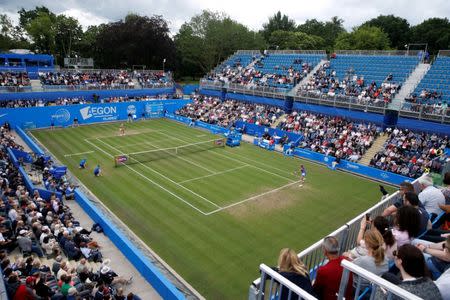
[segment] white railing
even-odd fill
[[[450,57],[450,50],[440,50],[438,54],[438,57],[443,56]]]
[[[333,52],[337,54],[338,55],[362,55],[381,56],[417,56],[420,50],[408,50],[410,51],[402,50],[337,50]]]
[[[350,109],[359,110],[379,113],[383,113],[388,106],[388,104],[383,101],[380,101],[376,103],[373,101],[371,102],[359,100],[357,97],[342,95],[329,96],[328,94],[320,93],[313,91],[299,91],[297,96],[294,96],[294,100],[300,102],[304,102],[310,104],[316,104],[337,107],[341,107]]]
[[[341,264],[344,269],[341,280],[340,287],[338,295],[338,299],[345,299],[344,297],[348,282],[350,273],[358,275],[357,285],[354,299],[358,299],[361,293],[361,284],[363,280],[371,283],[371,294],[370,299],[374,299],[377,289],[382,288],[387,294],[387,299],[390,299],[393,294],[403,299],[414,300],[420,300],[423,299],[387,281],[371,272],[370,272],[365,269],[358,266],[351,262],[346,260],[342,260]]]
[[[340,244],[340,254],[353,248],[357,245],[357,236],[360,226],[361,219],[366,217],[366,213],[372,216],[379,216],[385,209],[396,201],[399,193],[398,191],[357,216],[333,232],[328,235],[333,236],[337,238]],[[298,256],[310,271],[310,275],[311,281],[315,279],[317,270],[326,260],[321,247],[324,239],[320,239],[320,240],[299,253]],[[261,278],[254,280],[250,286],[249,293],[249,299],[254,300],[260,292]]]
[[[259,50],[237,50],[234,55],[238,54],[238,55],[242,54],[255,55],[260,55],[261,53],[261,51]]]
[[[265,53],[268,54],[309,54],[311,55],[316,54],[326,56],[326,51],[324,50],[265,50]]]
[[[400,116],[422,120],[427,120],[442,123],[450,123],[450,108],[436,108],[431,105],[421,104],[408,102],[406,101],[402,101],[399,113],[399,117]]]
[[[313,300],[317,300],[317,298],[311,295],[287,279],[271,268],[264,264],[260,264],[261,278],[261,286],[256,297],[257,300],[261,300],[268,299],[266,300],[278,299],[282,296],[287,292],[288,294],[286,299],[293,299],[294,295],[299,297],[297,299]],[[283,291],[283,295],[281,294]]]

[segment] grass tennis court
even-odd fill
[[[176,156],[168,156],[152,161],[114,167],[113,156],[120,154],[175,147],[219,138],[207,132],[164,119],[157,119],[126,124],[126,136],[118,136],[119,124],[113,123],[54,130],[35,130],[31,133],[100,199],[108,207],[187,281],[208,299],[247,299],[248,287],[252,280],[259,277],[258,267],[261,262],[275,266],[279,250],[284,247],[291,247],[300,251],[337,228],[377,202],[380,197],[377,183],[345,173],[332,171],[322,166],[261,149],[245,143],[235,148],[223,147]],[[304,187],[299,187],[299,178],[295,173],[303,163],[307,170],[307,179]],[[96,178],[92,172],[96,164],[101,164],[103,176]],[[78,169],[78,162],[85,157],[89,167],[85,170]]]

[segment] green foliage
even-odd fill
[[[381,15],[376,18],[374,18],[362,24],[362,26],[374,26],[379,28],[383,30],[388,36],[390,41],[390,45],[395,48],[401,50],[405,50],[404,45],[410,41],[410,25],[406,19],[392,15]]]
[[[286,15],[282,15],[280,11],[279,10],[276,14],[269,18],[268,24],[267,22],[263,24],[263,28],[261,32],[265,40],[269,42],[272,33],[279,30],[284,31],[295,31],[296,27],[295,21],[291,19]]]
[[[299,25],[297,28],[298,31],[303,32],[309,35],[317,36],[322,38],[324,42],[323,44],[326,48],[330,49],[332,45],[334,45],[336,38],[341,34],[346,32],[343,26],[343,20],[336,16],[331,18],[331,20],[326,22],[321,22],[315,19],[308,20],[303,24]]]
[[[64,57],[70,57],[74,54],[72,51],[77,48],[83,34],[82,28],[78,21],[72,17],[68,17],[61,14],[56,17],[55,28],[55,49],[60,59],[60,63],[62,63]]]
[[[351,33],[341,33],[336,40],[335,49],[346,50],[389,50],[389,39],[386,33],[383,32],[381,28],[370,26],[363,26],[354,29]]]
[[[53,20],[57,16],[46,7],[44,6],[39,7],[37,6],[32,10],[26,10],[22,8],[18,11],[19,17],[19,22],[21,27],[25,28],[26,26],[30,24],[30,22],[37,18],[39,14],[49,15]]]
[[[33,41],[34,48],[42,53],[54,53],[55,51],[56,45],[55,41],[56,31],[55,16],[44,12],[38,12],[35,18],[30,20],[25,26],[26,31]]]
[[[107,24],[98,28],[98,33],[94,27],[90,31],[91,37],[95,38],[94,46],[95,50],[94,55],[94,59],[99,66],[104,67],[123,67],[130,68],[134,65],[144,65],[148,68],[157,69],[162,69],[162,63],[163,59],[167,60],[166,67],[170,68],[174,65],[175,59],[175,51],[174,44],[169,35],[169,30],[167,22],[160,16],[154,16],[150,17],[133,14],[129,14],[124,19],[117,22]]]
[[[13,26],[11,19],[5,14],[0,14],[0,50],[4,51],[6,50],[18,48],[28,48],[29,44],[24,37],[21,28],[18,26]]]
[[[181,26],[180,30],[174,38],[180,63],[181,70],[184,74],[197,75],[201,75],[206,73],[238,49],[265,49],[265,42],[260,34],[249,30],[243,25],[231,19],[226,15],[209,11],[203,11],[200,15],[196,15],[192,19]]]
[[[321,49],[324,45],[324,41],[321,37],[307,34],[303,32],[295,32],[278,30],[271,33],[269,41],[270,45],[278,46],[279,49],[297,49],[308,50]]]
[[[450,49],[450,21],[446,18],[431,18],[413,27],[412,28],[412,36],[411,43],[428,43],[429,52],[435,54],[440,50],[446,49]]]

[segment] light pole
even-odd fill
[[[163,61],[163,75],[165,72],[165,66],[166,58],[164,58]]]

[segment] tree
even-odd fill
[[[315,19],[311,19],[302,24],[297,27],[297,31],[303,32],[307,34],[321,37],[324,41],[324,45],[327,48],[331,48],[334,44],[337,37],[342,33],[346,32],[343,26],[343,20],[335,16],[329,21],[325,22],[321,22]]]
[[[56,16],[55,30],[55,44],[56,52],[60,59],[60,64],[63,58],[72,56],[72,51],[74,46],[77,47],[80,41],[83,34],[82,28],[78,21],[72,17],[68,17],[63,14]]]
[[[29,44],[24,37],[21,30],[19,26],[14,26],[10,18],[5,14],[0,14],[0,50],[6,51],[6,50],[18,48],[28,48]]]
[[[296,27],[295,21],[291,19],[286,15],[282,15],[280,11],[279,10],[276,14],[269,18],[268,23],[264,23],[263,26],[262,34],[265,39],[268,43],[272,32],[279,30],[286,31],[295,31]]]
[[[362,26],[374,26],[382,29],[388,36],[390,41],[390,45],[394,48],[404,50],[404,45],[408,43],[410,39],[410,25],[406,19],[392,15],[381,15],[376,18],[374,18],[362,24]]]
[[[389,39],[386,33],[384,33],[381,29],[377,27],[367,26],[361,26],[356,28],[350,33],[341,33],[336,40],[335,49],[348,50],[389,50]]]
[[[411,42],[416,43],[428,43],[428,47],[431,53],[436,53],[440,50],[445,49],[450,49],[450,21],[446,18],[430,18],[412,28],[412,37]]]
[[[174,44],[169,35],[169,29],[166,20],[161,16],[154,16],[150,17],[133,14],[129,14],[122,20],[101,26],[99,31],[95,33],[94,26],[90,32],[95,38],[93,57],[96,63],[100,67],[123,67],[130,68],[134,65],[144,65],[148,68],[161,69],[163,59],[167,59],[166,67],[173,68],[175,61],[175,49]]]
[[[208,11],[204,11],[200,14],[192,17],[190,21],[183,24],[174,38],[181,69],[184,74],[197,75],[203,75],[225,59],[238,49],[265,49],[265,42],[260,34],[249,30],[243,25],[231,19],[223,13],[219,13]]]
[[[280,49],[295,49],[310,50],[319,49],[324,46],[324,40],[320,37],[312,35],[309,35],[303,32],[291,32],[287,31],[277,30],[272,33],[268,42],[272,45],[276,45]]]
[[[98,57],[101,55],[97,44],[97,40],[100,33],[106,28],[106,24],[101,24],[97,26],[93,25],[88,27],[86,31],[82,33],[82,36],[78,44],[77,50],[78,50],[80,56],[82,57],[91,58]]]
[[[25,27],[26,31],[33,41],[33,45],[35,49],[42,53],[53,53],[55,49],[55,37],[56,33],[55,28],[55,17],[54,15],[42,12],[38,12],[37,16],[33,19],[29,21]]]
[[[33,20],[37,18],[39,14],[46,14],[50,16],[53,20],[56,17],[55,14],[50,11],[47,7],[43,6],[40,7],[36,6],[34,10],[26,10],[22,8],[18,11],[19,17],[19,23],[22,28],[24,28]]]

